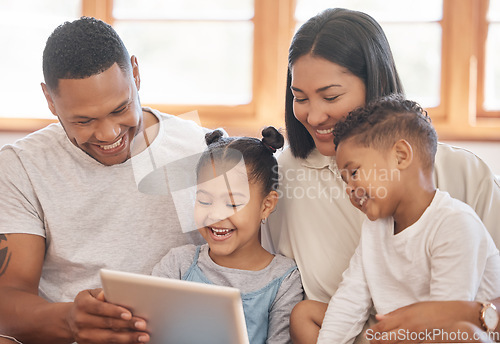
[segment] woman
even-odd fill
[[[388,42],[379,24],[372,18],[364,13],[342,9],[328,9],[307,21],[297,32],[290,46],[286,98],[285,119],[290,147],[279,156],[280,168],[280,200],[277,210],[270,216],[268,224],[269,232],[264,231],[263,240],[271,249],[295,259],[301,273],[306,298],[327,303],[335,292],[359,241],[361,224],[365,216],[350,204],[340,177],[336,172],[335,154],[332,131],[334,124],[354,109],[380,96],[403,91]],[[477,212],[499,247],[500,241],[500,213],[495,209],[500,209],[500,187],[488,166],[473,154],[463,149],[440,144],[436,156],[434,176],[438,188],[467,203]]]

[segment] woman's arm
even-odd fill
[[[473,325],[478,328],[482,329],[480,318],[481,303],[474,301],[430,301],[426,302],[422,302],[403,307],[385,315],[377,315],[376,317],[379,322],[370,329],[374,333],[378,333],[378,340],[372,340],[370,344],[379,344],[408,343],[412,341],[407,338],[400,338],[400,340],[385,340],[382,338],[396,337],[396,333],[413,333],[426,332],[431,333],[435,330],[447,329],[448,330],[456,328],[456,324],[466,322]],[[500,317],[500,297],[491,301],[497,308],[497,312]],[[500,324],[495,328],[496,338],[500,338]],[[434,342],[442,342],[441,338],[436,337]]]

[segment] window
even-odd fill
[[[413,0],[390,0],[380,1],[358,0],[297,0],[296,19],[300,25],[309,18],[327,7],[336,7],[347,8],[367,13],[375,19],[382,27],[390,43],[394,58],[408,98],[418,100],[424,107],[436,107],[440,105],[441,99],[440,91],[441,77],[441,42],[442,32],[441,25],[443,6],[443,0],[422,0],[417,2]]]
[[[42,66],[41,62],[44,45],[47,38],[56,26],[67,20],[79,18],[81,11],[81,5],[79,0],[46,0],[42,1],[34,0],[1,0],[0,5],[0,45],[2,49],[0,60],[2,67],[2,81],[0,85],[1,104],[0,111],[0,117],[20,118],[25,117],[38,118],[49,118],[53,117],[47,107],[45,99],[41,90],[40,83],[43,79]],[[9,127],[9,123],[3,121],[0,125],[0,129]]]
[[[500,0],[490,0],[484,25],[486,29],[485,64],[481,78],[481,87],[478,87],[478,99],[481,99],[482,108],[480,108],[481,115],[486,116],[490,115],[499,116],[500,110],[500,62],[498,57],[500,56],[500,45],[498,44],[500,37]]]
[[[216,104],[239,105],[252,103],[253,39],[254,0],[215,0],[211,1],[189,0],[160,0],[144,2],[129,0],[115,0],[113,8],[113,25],[124,41],[130,52],[138,56],[143,84],[141,100],[146,103],[193,104],[212,105]]]
[[[429,111],[441,139],[475,139],[500,140],[500,65],[498,61],[500,33],[500,0],[423,0],[418,2],[410,0],[389,0],[377,2],[366,0],[297,0],[296,19],[299,24],[326,7],[343,7],[368,13],[380,23],[388,37],[407,97],[419,102]]]
[[[7,70],[6,81],[0,87],[0,94],[8,100],[0,111],[0,129],[25,127],[31,130],[46,123],[11,118],[53,118],[47,109],[39,84],[42,80],[41,53],[46,38],[59,23],[76,18],[81,14],[101,18],[114,26],[132,54],[137,55],[141,74],[141,103],[175,114],[198,110],[202,124],[210,127],[225,126],[233,134],[258,135],[260,127],[269,124],[283,127],[284,98],[288,45],[298,25],[327,7],[344,7],[366,12],[380,22],[388,37],[408,97],[419,102],[428,109],[441,139],[485,139],[500,140],[500,64],[497,58],[500,52],[500,0],[390,0],[382,1],[360,0],[151,0],[144,2],[128,0],[5,0],[0,3],[1,28],[0,43],[9,48],[5,56],[0,56],[1,65],[16,66]]]

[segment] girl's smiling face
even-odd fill
[[[242,159],[239,164],[222,174],[216,173],[213,164],[209,162],[200,168],[198,175],[198,183],[196,195],[195,214],[195,223],[199,231],[209,245],[211,258],[217,263],[217,257],[239,257],[245,252],[261,248],[259,237],[261,220],[267,217],[274,208],[275,202],[270,210],[267,201],[270,195],[278,194],[274,191],[264,197],[260,183],[249,182],[245,165]]]
[[[304,126],[312,137],[316,146],[320,153],[326,156],[335,156],[335,149],[332,132],[334,125],[351,111],[358,107],[364,106],[366,94],[365,84],[361,79],[351,73],[347,69],[325,59],[307,54],[297,59],[291,69],[292,82],[291,89],[294,97],[293,106],[294,115]]]

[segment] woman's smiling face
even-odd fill
[[[363,80],[352,74],[347,69],[325,59],[307,54],[297,59],[291,69],[292,82],[291,89],[294,96],[293,109],[295,117],[302,123],[312,137],[319,152],[326,156],[335,156],[335,149],[332,131],[336,123],[354,109],[365,105],[366,89]]]

